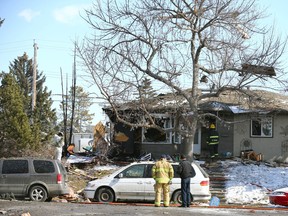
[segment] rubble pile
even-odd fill
[[[103,176],[108,175],[114,170],[113,167],[116,169],[119,166],[112,164],[106,160],[102,160],[98,158],[96,161],[95,159],[90,163],[73,163],[66,166],[68,174],[68,184],[70,188],[70,192],[69,195],[53,198],[52,202],[53,201],[60,202],[78,202],[89,201],[84,198],[83,194],[83,190],[86,186],[88,182],[95,179],[100,178]],[[106,169],[97,169],[97,167],[102,167],[106,165],[110,167]]]

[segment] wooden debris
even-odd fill
[[[76,169],[75,171],[69,170],[70,173],[80,176],[83,176],[91,180],[97,179],[97,177],[92,176],[88,175],[82,170]]]
[[[241,152],[241,158],[244,159],[252,160],[257,161],[262,161],[263,157],[261,153],[257,154],[252,150],[248,151],[245,151]]]

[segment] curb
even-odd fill
[[[288,211],[288,207],[281,206],[277,207],[268,207],[250,206],[231,205],[209,206],[203,206],[191,205],[190,208],[206,208],[225,209],[242,209],[251,210],[251,212],[258,210],[263,210],[272,211],[270,210],[276,211],[274,210],[281,211]],[[103,203],[99,202],[81,202],[77,204],[89,204],[108,205],[118,205],[137,206],[141,206],[154,207],[154,204],[150,203],[134,203],[116,202]],[[170,204],[169,208],[170,207],[177,207],[180,205],[178,204]],[[163,207],[164,209],[164,206],[160,206]]]

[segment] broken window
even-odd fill
[[[155,123],[166,131],[167,132],[160,131],[154,128],[151,128],[143,129],[143,140],[142,138],[143,143],[157,142],[166,143],[173,143],[180,144],[181,142],[181,136],[177,133],[173,131],[174,125],[174,118],[170,116],[168,116],[164,114],[156,114],[158,115],[154,115],[154,119]]]
[[[256,117],[258,118],[253,118],[251,121],[251,137],[271,137],[273,136],[273,132],[272,117]]]

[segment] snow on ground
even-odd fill
[[[228,179],[226,182],[226,197],[227,203],[234,204],[269,204],[269,198],[268,194],[272,191],[279,188],[288,187],[288,167],[271,167],[264,164],[257,165],[253,164],[248,164],[246,165],[240,162],[234,161],[222,161],[221,163],[226,169],[225,175],[226,175]]]

